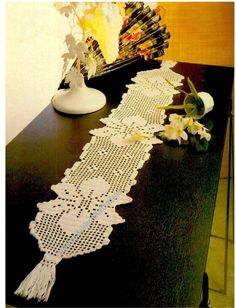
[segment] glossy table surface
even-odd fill
[[[130,78],[135,76],[137,71],[159,67],[158,62],[140,62],[115,72],[90,80],[88,84],[103,91],[107,98],[107,105],[102,109],[94,113],[80,116],[61,114],[54,110],[50,104],[6,147],[6,303],[18,307],[155,307],[198,306],[200,302],[202,278],[205,268],[221,163],[228,114],[229,110],[233,78],[233,68],[219,67],[182,63],[178,63],[172,70],[192,79],[198,91],[210,92],[215,101],[215,108],[203,121],[213,120],[212,140],[209,150],[204,154],[195,153],[185,147],[177,147],[167,144],[155,145],[151,151],[151,156],[137,176],[137,184],[133,186],[129,194],[133,199],[132,205],[117,205],[117,212],[126,219],[125,223],[114,226],[110,239],[110,244],[95,252],[60,262],[57,267],[56,282],[47,303],[38,303],[33,300],[28,301],[13,294],[20,283],[42,258],[43,253],[39,251],[36,239],[29,234],[29,222],[34,219],[37,212],[36,203],[53,199],[57,196],[50,190],[50,185],[59,183],[63,177],[65,169],[71,167],[79,158],[83,147],[90,139],[89,130],[103,126],[99,119],[108,115],[120,102],[122,94],[127,91],[125,85],[130,83]],[[182,96],[176,94],[174,102],[179,103]],[[183,89],[188,89],[185,80]]]

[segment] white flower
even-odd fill
[[[184,116],[183,121],[185,128],[192,126],[194,121],[192,117],[185,117]]]
[[[87,59],[86,62],[86,68],[88,72],[88,79],[90,79],[90,77],[96,74],[97,64],[97,63],[92,54],[89,54]]]
[[[210,133],[208,132],[207,128],[204,127],[204,125],[195,120],[194,122],[193,119],[191,118],[187,118],[185,119],[190,119],[188,120],[187,120],[189,125],[187,127],[188,132],[194,135],[198,134],[200,136],[200,140],[201,139],[205,138],[207,141],[210,141],[211,137]],[[191,119],[192,119],[193,120],[189,120]]]
[[[54,4],[53,4],[56,9],[62,14],[63,14],[67,17],[69,17],[69,16],[73,11],[73,9],[70,3],[68,2],[54,2]]]
[[[67,74],[65,78],[65,82],[70,84],[70,88],[74,87],[78,87],[82,86],[83,82],[84,79],[82,74],[74,67],[73,66]]]
[[[85,16],[85,15],[92,14],[95,8],[97,7],[98,3],[94,2],[78,2],[76,6],[76,12],[78,17],[81,18]],[[73,3],[72,1],[71,3]],[[75,1],[74,3],[76,3]]]
[[[62,73],[63,78],[69,64],[70,62],[72,65],[71,61],[77,58],[82,62],[86,61],[85,60],[85,54],[88,53],[88,48],[86,44],[82,42],[77,42],[76,39],[73,34],[67,34],[66,37],[65,41],[67,45],[68,51],[68,52],[63,54],[62,57],[64,61],[64,63]]]
[[[136,129],[135,130],[134,129],[128,139],[126,137],[126,141],[129,142],[139,142],[145,144],[159,144],[163,142],[155,136],[153,135],[146,135],[144,134],[140,131]]]
[[[199,136],[200,134],[200,139],[203,139],[204,138],[208,141],[210,141],[211,137],[211,134],[207,132],[207,130],[204,126],[201,131],[200,129],[198,132]]]
[[[66,37],[65,41],[67,45],[69,53],[71,59],[76,58],[76,57],[82,61],[85,61],[85,53],[88,52],[88,49],[86,44],[82,42],[76,42],[76,41],[75,37],[71,34],[68,34]]]
[[[106,2],[90,2],[86,3],[68,2],[55,2],[54,7],[62,14],[69,18],[72,33],[66,36],[66,41],[68,52],[62,55],[64,61],[63,74],[66,72],[69,62],[77,58],[84,62],[85,60],[84,53],[89,52],[85,48],[85,42],[87,38],[92,36],[98,43],[105,60],[107,64],[114,62],[118,56],[119,50],[119,34],[123,24],[123,19],[120,8],[121,6],[114,3]],[[88,67],[89,65],[88,74],[90,78],[96,71],[94,63],[89,57],[88,60]]]
[[[140,141],[146,138],[148,138],[148,137],[141,133],[139,130],[135,129],[136,130],[133,130],[130,140],[135,142]]]
[[[183,120],[183,116],[181,115],[179,115],[175,113],[171,114],[170,113],[169,120],[171,123],[174,122],[182,122]]]
[[[181,144],[182,139],[186,141],[188,139],[188,135],[187,134],[184,130],[184,126],[183,122],[179,121],[176,121],[164,126],[164,131],[159,134],[164,137],[168,140],[178,140],[179,144]]]
[[[201,131],[204,126],[200,123],[197,121],[195,121],[191,124],[193,125],[188,126],[188,132],[192,134],[192,135],[196,135],[199,131]]]

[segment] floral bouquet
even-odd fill
[[[62,77],[70,89],[74,89],[73,94],[71,90],[61,90],[54,96],[52,101],[55,108],[59,111],[78,114],[92,112],[99,109],[105,105],[105,97],[89,90],[85,87],[84,80],[110,72],[138,60],[143,57],[146,60],[156,59],[164,54],[164,49],[168,47],[168,40],[170,35],[166,30],[166,26],[158,24],[161,19],[159,13],[159,9],[155,3],[130,2],[57,2],[53,4],[59,12],[67,17],[69,21],[71,32],[66,36],[65,40],[67,47],[67,52],[62,55],[64,63],[62,73]],[[89,102],[97,100],[97,106],[89,106]],[[81,102],[77,107],[74,101]],[[75,92],[79,87],[79,92]]]
[[[197,151],[202,152],[207,151],[211,137],[210,131],[212,127],[212,123],[210,122],[205,126],[197,121],[202,118],[203,118],[205,114],[209,112],[213,109],[214,103],[213,99],[209,93],[203,92],[198,93],[194,85],[191,80],[187,77],[187,82],[189,86],[191,93],[187,93],[181,89],[174,87],[179,91],[184,93],[185,97],[183,105],[173,105],[158,107],[160,109],[177,109],[185,111],[185,115],[181,115],[174,113],[169,115],[169,124],[164,125],[163,130],[155,134],[165,140],[172,141],[178,141],[179,145],[182,144],[189,144],[194,147]],[[167,80],[167,82],[174,86]]]

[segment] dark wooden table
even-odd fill
[[[118,213],[127,220],[124,224],[116,225],[110,237],[110,244],[95,252],[62,261],[57,267],[56,282],[47,303],[38,303],[34,300],[28,301],[13,294],[19,284],[43,257],[43,253],[39,251],[36,239],[29,234],[28,224],[34,219],[37,212],[36,204],[57,197],[50,189],[50,185],[60,183],[66,168],[70,168],[79,158],[82,148],[91,138],[88,131],[93,128],[103,127],[99,119],[108,115],[111,109],[117,106],[121,100],[121,95],[127,90],[125,86],[138,71],[158,67],[158,62],[140,62],[116,72],[91,80],[88,84],[103,91],[107,97],[107,104],[103,109],[92,114],[78,116],[66,115],[56,112],[50,104],[7,146],[6,153],[6,303],[18,307],[155,307],[198,306],[201,299],[202,278],[205,268],[222,156],[227,120],[229,110],[233,77],[233,68],[229,68],[182,63],[176,65],[173,70],[189,78],[195,83],[198,90],[211,93],[215,101],[215,108],[204,120],[212,119],[214,125],[212,142],[207,154],[197,154],[186,148],[164,144],[154,146],[150,158],[138,174],[137,183],[128,194],[134,199],[130,206],[117,206]],[[177,95],[176,102],[181,98]],[[188,89],[185,82],[184,89]]]

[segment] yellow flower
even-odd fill
[[[125,9],[126,3],[124,2],[116,2],[117,7],[118,6],[120,13],[123,18],[126,16],[125,13]]]
[[[120,13],[118,6],[115,4],[107,2],[101,2],[92,8],[89,13],[82,17],[79,21],[81,24],[85,38],[89,32],[98,42],[103,55],[107,64],[111,63],[115,61],[118,55],[119,49],[119,34],[123,23],[123,19]]]
[[[185,126],[185,128],[193,125],[193,118],[191,117],[184,117],[183,120],[183,122]]]
[[[146,138],[149,138],[143,134],[139,131],[138,130],[134,130],[132,133],[130,140],[135,142],[140,141]]]

